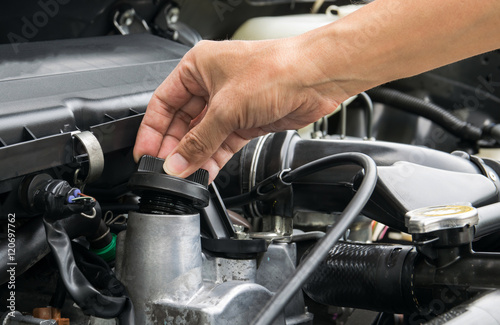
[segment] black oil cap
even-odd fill
[[[138,172],[147,172],[163,174],[167,175],[164,171],[163,167],[165,160],[160,158],[155,157],[148,155],[144,155],[139,162]],[[185,179],[197,183],[206,187],[208,187],[209,174],[207,170],[203,169],[199,169]]]
[[[137,172],[132,175],[129,181],[129,187],[137,194],[141,196],[147,195],[149,198],[153,192],[156,201],[162,198],[174,199],[187,204],[196,210],[200,210],[208,205],[210,195],[208,189],[209,172],[201,168],[185,179],[178,177],[166,174],[163,169],[164,159],[145,155],[140,160]],[[143,197],[140,201],[145,201]]]

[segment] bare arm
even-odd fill
[[[313,57],[318,67],[322,67],[326,78],[321,82],[334,82],[352,95],[386,82],[418,74],[455,61],[500,48],[500,37],[496,34],[500,27],[500,1],[486,1],[480,3],[468,0],[455,1],[413,0],[378,0],[337,22],[298,37],[303,39],[304,45],[298,46],[306,49],[307,56]],[[318,79],[311,83],[318,86]]]
[[[338,104],[350,96],[388,81],[410,76],[477,54],[500,48],[500,38],[497,33],[500,28],[500,1],[496,0],[478,2],[467,0],[377,0],[354,13],[332,24],[296,37],[282,40],[245,42],[232,41],[216,42],[202,42],[193,48],[154,93],[139,131],[134,152],[136,160],[144,153],[168,158],[164,168],[168,173],[184,177],[201,167],[208,169],[212,180],[233,154],[254,137],[270,132],[303,127],[335,109]]]

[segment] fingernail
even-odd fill
[[[188,168],[188,164],[187,160],[178,153],[175,153],[175,154],[169,157],[166,161],[164,165],[164,169],[167,174],[174,175],[178,175]]]

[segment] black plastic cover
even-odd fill
[[[149,35],[112,36],[83,39],[20,44],[18,54],[13,54],[9,45],[0,45],[0,171],[0,180],[71,162],[72,157],[71,132],[85,130],[93,131],[105,153],[133,145],[137,128],[147,105],[153,91],[176,65],[189,48],[179,44]]]
[[[127,191],[126,184],[131,173],[137,169],[132,157],[132,150],[139,125],[153,91],[174,68],[189,48],[174,42],[146,34],[125,36],[110,36],[72,40],[27,43],[18,45],[18,53],[13,53],[10,44],[0,45],[0,210],[24,217],[26,213],[18,203],[17,190],[23,176],[34,173],[47,172],[55,178],[72,181],[74,171],[86,162],[86,156],[79,150],[78,141],[73,141],[72,132],[89,131],[97,138],[104,154],[105,162],[102,177],[87,187],[88,194],[104,193],[114,198]]]
[[[367,216],[400,230],[406,230],[404,223],[404,215],[409,211],[419,208],[446,204],[471,203],[475,208],[497,201],[498,190],[494,183],[488,178],[480,174],[471,174],[428,167],[404,161],[400,161],[391,166],[378,167],[378,179],[376,188],[369,202],[363,211]]]

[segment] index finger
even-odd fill
[[[133,154],[135,160],[137,161],[145,154],[157,156],[160,150],[164,137],[168,130],[177,111],[190,101],[193,95],[185,86],[181,79],[181,75],[179,65],[174,70],[155,91],[147,107],[146,112],[139,128]]]

